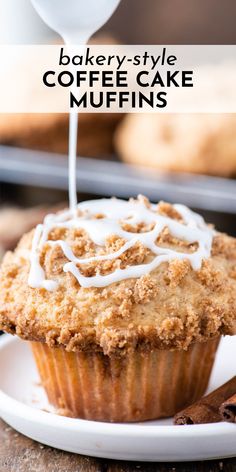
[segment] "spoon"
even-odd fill
[[[31,0],[33,5],[38,13],[47,25],[61,36],[66,44],[85,44],[92,35],[105,24],[112,15],[120,2],[120,0]]]

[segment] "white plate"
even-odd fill
[[[5,335],[0,338],[0,416],[10,425],[23,434],[44,444],[64,450],[76,453],[98,457],[127,460],[150,461],[178,461],[199,460],[236,456],[236,425],[222,422],[217,424],[181,426],[173,426],[171,420],[157,421],[148,421],[143,423],[127,424],[113,424],[74,419],[58,416],[51,412],[44,411],[41,409],[51,410],[41,387],[37,384],[38,378],[32,356],[27,343]],[[235,375],[236,337],[224,339],[220,347],[210,385],[210,389],[214,389]]]

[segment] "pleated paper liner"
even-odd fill
[[[49,402],[61,413],[69,416],[92,420],[116,422],[131,422],[155,419],[172,416],[179,410],[197,400],[205,393],[213,365],[219,339],[216,338],[207,342],[194,344],[186,351],[155,350],[148,352],[135,351],[123,357],[109,356],[96,352],[68,352],[62,347],[50,348],[45,344],[38,342],[31,343],[41,380],[47,394]]]

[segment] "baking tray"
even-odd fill
[[[107,160],[78,157],[77,168],[77,183],[79,192],[94,195],[101,195],[123,197],[135,196],[140,193],[147,195],[151,200],[156,201],[161,199],[173,202],[179,202],[198,209],[236,214],[236,180],[199,175],[179,173],[166,173],[139,167],[124,164],[115,160]],[[64,190],[68,189],[68,162],[66,156],[38,151],[34,151],[8,146],[0,146],[0,182],[3,182]]]

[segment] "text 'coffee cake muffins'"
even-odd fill
[[[69,115],[66,113],[0,113],[0,143],[30,149],[63,154],[68,155]],[[106,158],[114,153],[113,137],[116,127],[122,118],[122,114],[116,113],[81,113],[80,118],[78,148],[79,155],[83,157],[99,157]],[[31,77],[27,87],[27,92],[24,98],[25,103],[30,110],[32,102],[39,103],[43,102],[45,98],[39,85],[38,76],[35,77],[31,62],[27,60],[19,65],[26,71],[26,78]],[[116,38],[109,34],[99,33],[89,40],[89,45],[115,45],[119,43]],[[63,88],[57,87],[57,100],[59,104],[63,98]],[[18,63],[14,71],[10,70],[19,80],[18,67]]]
[[[155,206],[143,197],[127,202],[115,199],[104,199],[78,204],[77,216],[68,211],[46,217],[44,224],[24,236],[14,252],[8,252],[3,261],[0,279],[0,328],[31,342],[41,379],[50,401],[62,414],[88,419],[108,421],[138,421],[170,416],[203,395],[208,383],[220,335],[235,333],[236,304],[236,240],[207,226],[201,217],[182,205],[171,205],[162,202]]]

